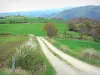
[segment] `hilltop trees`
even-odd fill
[[[80,25],[85,25],[86,26],[88,31],[90,31],[90,29],[91,29],[94,22],[93,20],[84,18],[80,18],[78,19],[73,19],[69,21],[68,20],[69,30],[72,31],[76,31],[76,32],[80,31],[80,27],[81,29]]]
[[[43,29],[46,31],[47,36],[52,37],[57,35],[58,30],[55,24],[55,23],[48,22],[50,23],[46,23]]]
[[[94,41],[98,41],[100,38],[100,21],[95,20],[91,19],[83,18],[79,18],[77,19],[73,19],[69,21],[68,22],[69,27],[69,31],[79,32],[81,40],[83,37],[83,35],[92,36],[94,40]]]
[[[87,28],[85,24],[81,23],[80,22],[79,26],[80,38],[82,39],[84,34],[86,34],[87,30]]]
[[[100,26],[96,26],[92,28],[91,31],[92,36],[95,42],[96,41],[100,41]]]

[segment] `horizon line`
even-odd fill
[[[63,8],[70,9],[79,7],[92,6],[100,6],[100,5],[82,5],[78,6],[67,6],[54,8],[49,8],[37,9],[26,10],[18,11],[12,11],[4,12],[0,12],[1,13],[16,13],[21,12],[34,11],[39,11],[48,10],[61,9],[65,9]],[[69,7],[71,8],[66,8]]]

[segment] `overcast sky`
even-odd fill
[[[0,12],[9,12],[24,11],[32,10],[43,9],[56,8],[60,8],[70,6],[78,6],[93,5],[100,5],[100,0],[0,0]]]

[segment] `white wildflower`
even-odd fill
[[[33,51],[35,51],[37,48],[37,43],[33,41],[33,39],[34,35],[30,34],[29,35],[29,40],[25,42],[21,45],[20,44],[19,48],[16,48],[16,52],[19,53],[23,54],[24,56],[25,54],[26,53],[32,50]]]

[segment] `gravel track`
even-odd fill
[[[100,75],[100,67],[97,67],[86,63],[72,57],[64,53],[55,47],[43,38],[41,37],[40,37],[43,41],[52,51],[53,52],[57,54],[64,60],[65,60],[72,65],[74,65],[72,66],[79,70],[87,74],[84,75]],[[71,73],[70,75],[72,75]],[[81,73],[80,75],[82,75]]]
[[[76,69],[70,65],[66,63],[53,54],[44,43],[40,38],[41,37],[37,37],[37,39],[40,45],[42,50],[46,57],[49,61],[55,70],[57,74],[55,75],[88,75],[90,74],[86,74],[85,72],[80,71]]]

